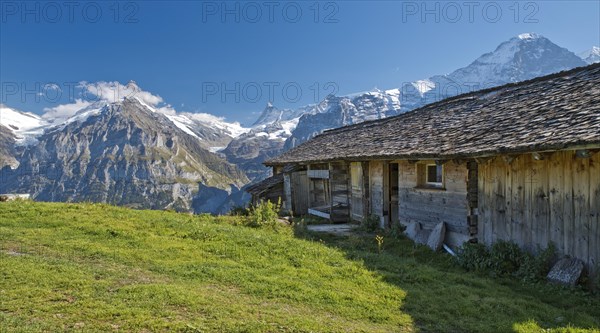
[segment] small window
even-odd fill
[[[439,165],[435,163],[417,163],[417,176],[418,174],[417,183],[417,187],[443,189],[444,187],[444,179],[443,172],[444,170],[443,165]]]
[[[441,187],[442,186],[443,178],[443,165],[429,164],[428,163],[427,168],[426,183],[429,185],[437,186]]]

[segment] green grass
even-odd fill
[[[241,217],[194,216],[163,211],[140,211],[95,204],[36,203],[23,201],[0,204],[0,331],[19,332],[95,331],[265,332],[537,332],[547,328],[557,331],[591,330],[600,326],[600,298],[576,289],[566,289],[545,285],[523,286],[512,280],[497,280],[464,272],[453,264],[447,255],[432,253],[405,240],[384,239],[383,250],[379,255],[373,235],[338,237],[305,233],[294,234],[291,228],[257,229],[236,225]]]

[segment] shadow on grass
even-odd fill
[[[380,250],[374,234],[361,233],[345,236],[311,232],[299,227],[295,232],[296,237],[321,242],[326,245],[343,251],[348,259],[361,262],[365,267],[379,275],[383,281],[403,290],[408,294],[399,311],[405,312],[414,319],[416,329],[420,332],[582,332],[586,331],[600,332],[600,296],[587,293],[579,289],[562,288],[542,282],[535,284],[526,284],[511,278],[494,278],[464,271],[454,263],[453,256],[441,253],[433,253],[429,248],[422,246],[415,246],[413,242],[405,238],[395,238],[384,235]]]

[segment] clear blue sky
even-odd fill
[[[451,71],[468,64],[483,53],[491,51],[500,43],[523,32],[536,32],[576,53],[600,45],[600,1],[553,1],[519,2],[516,10],[514,2],[424,1],[238,2],[155,1],[143,2],[114,1],[55,3],[58,7],[42,2],[15,2],[2,0],[0,10],[0,75],[4,103],[15,108],[38,113],[53,104],[43,98],[38,102],[33,95],[9,94],[7,81],[35,91],[36,84],[57,83],[65,90],[60,103],[69,102],[64,85],[74,82],[118,81],[125,83],[134,79],[142,89],[160,96],[179,111],[206,112],[247,123],[252,122],[268,101],[270,93],[275,106],[294,107],[316,102],[335,88],[340,95],[374,88],[387,89],[399,87],[401,83]],[[221,96],[222,88],[234,90],[238,83],[240,92]],[[298,87],[303,90],[297,102],[295,92]],[[283,88],[288,85],[285,99]]]

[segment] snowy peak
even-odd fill
[[[260,116],[251,127],[255,127],[270,124],[275,122],[288,121],[292,120],[299,117],[303,113],[301,109],[294,110],[290,109],[279,109],[270,102],[268,102],[265,108],[262,112]]]
[[[492,52],[484,54],[467,66],[459,69],[447,75],[439,75],[428,79],[434,83],[423,97],[429,102],[436,101],[451,96],[472,91],[521,81],[586,65],[582,59],[570,51],[555,44],[547,38],[535,33],[524,33],[502,43]],[[421,103],[412,103],[407,104],[424,105]]]
[[[13,109],[3,105],[0,105],[0,124],[12,131],[18,145],[23,145],[35,142],[35,138],[43,133],[44,128],[48,126],[48,123],[40,117],[34,114]]]
[[[578,56],[583,59],[586,63],[591,64],[600,62],[600,47],[594,46],[592,48],[579,54]]]
[[[500,44],[495,51],[484,54],[473,62],[470,66],[488,64],[497,67],[520,67],[522,73],[526,70],[535,69],[536,65],[539,67],[545,65],[550,62],[554,64],[566,62],[568,66],[575,64],[581,64],[576,55],[564,48],[560,47],[541,35],[534,33],[525,33]],[[496,74],[502,74],[497,72]]]
[[[522,40],[529,40],[542,38],[544,37],[536,33],[522,33],[524,34],[520,34],[516,37]]]

